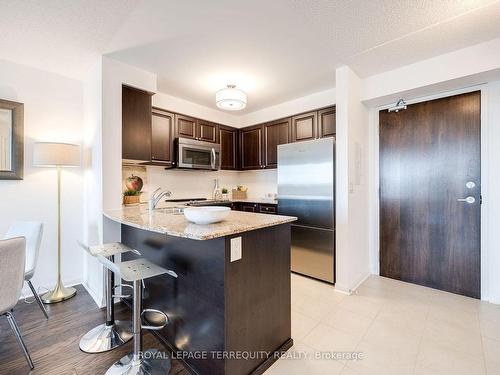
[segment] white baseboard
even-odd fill
[[[19,299],[20,300],[27,298],[33,297],[33,294],[31,290],[27,284],[27,282],[25,282],[23,286],[22,293]],[[63,285],[68,287],[77,285],[82,284],[82,280],[80,279],[72,279],[70,280],[65,280],[63,281]],[[55,285],[51,285],[50,287],[45,286],[41,286],[33,284],[34,287],[37,292],[41,294],[45,293],[45,291],[51,291],[54,286]]]
[[[368,272],[367,273],[360,276],[357,281],[350,285],[335,284],[335,288],[338,292],[349,295],[353,294],[356,290],[371,274],[372,273]]]
[[[105,305],[104,295],[102,291],[98,292],[94,291],[87,283],[82,283],[83,287],[86,289],[90,296],[91,296],[98,307],[101,308],[105,307],[106,303]]]

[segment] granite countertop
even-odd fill
[[[197,240],[207,240],[253,230],[292,222],[298,219],[295,217],[235,211],[231,211],[228,217],[223,221],[218,223],[206,225],[200,225],[189,222],[185,218],[183,214],[176,214],[172,213],[173,206],[163,209],[157,209],[150,215],[147,206],[143,205],[130,207],[123,207],[120,209],[104,211],[104,216],[114,221],[127,225],[142,229],[173,236],[187,238]]]

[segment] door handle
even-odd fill
[[[469,196],[465,198],[459,198],[456,200],[460,202],[464,202],[470,204],[471,204],[475,203],[476,199],[473,197],[471,196]]]
[[[215,169],[216,159],[216,155],[215,150],[213,147],[211,150],[211,168],[214,169]]]

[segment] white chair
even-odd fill
[[[4,238],[5,239],[16,237],[24,237],[26,240],[26,253],[25,274],[24,278],[31,290],[36,300],[46,319],[48,319],[48,314],[42,302],[31,281],[31,279],[34,275],[37,263],[38,255],[42,237],[43,229],[43,223],[34,221],[32,222],[25,221],[27,222],[16,222],[12,224]]]
[[[33,364],[23,340],[12,311],[18,300],[21,294],[24,278],[24,272],[26,253],[25,249],[26,245],[25,239],[20,237],[0,241],[0,316],[6,316],[18,343],[27,361],[30,368],[34,368]]]

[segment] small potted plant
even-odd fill
[[[123,196],[123,204],[127,206],[134,205],[136,205],[140,203],[140,199],[141,191],[130,189],[128,189],[124,191]]]
[[[228,201],[229,199],[228,193],[228,189],[226,188],[222,188],[221,190],[222,196],[222,200],[224,201]]]

